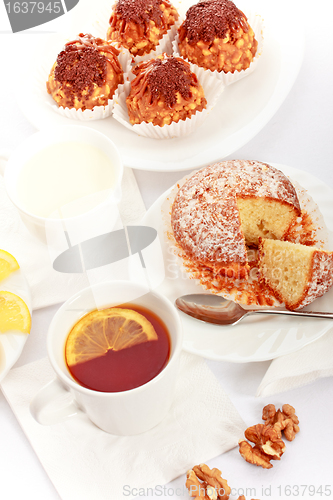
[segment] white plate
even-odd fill
[[[4,334],[0,333],[0,382],[6,375],[11,368],[16,362],[20,356],[28,338],[28,334],[13,331]],[[0,282],[0,291],[9,291],[21,297],[27,305],[31,315],[32,311],[32,304],[30,290],[26,279],[20,268],[5,279]]]
[[[177,171],[198,168],[228,156],[246,143],[260,131],[276,112],[288,94],[298,74],[303,57],[304,37],[300,23],[282,9],[277,9],[275,3],[264,0],[252,0],[247,2],[240,0],[236,5],[246,12],[250,10],[261,15],[264,21],[264,48],[256,69],[251,75],[227,87],[221,96],[220,100],[203,125],[196,131],[187,137],[176,139],[160,140],[141,137],[122,126],[112,118],[96,121],[74,123],[84,126],[89,126],[106,134],[117,144],[125,165],[132,168],[156,171]],[[18,91],[18,103],[23,113],[39,129],[51,125],[72,123],[70,119],[60,116],[50,108],[44,95],[34,92],[35,75],[40,69],[40,63],[48,53],[50,57],[50,69],[63,45],[63,36],[53,36],[39,44],[25,72],[24,92]],[[194,0],[173,1],[181,13],[185,13]],[[89,5],[88,19],[94,20],[93,6]],[[44,75],[46,82],[48,74]]]
[[[241,363],[268,360],[296,351],[325,334],[333,325],[333,320],[276,316],[264,316],[247,318],[237,325],[224,327],[201,322],[179,312],[183,324],[184,332],[184,350],[211,359]],[[164,242],[161,212],[161,207],[170,189],[151,206],[142,222],[145,225],[152,226],[158,230],[163,253],[165,269],[165,278],[163,283],[156,289],[173,302],[177,297],[189,293],[203,293],[203,288],[196,284],[185,275],[179,274],[179,269]],[[329,246],[333,250],[333,190],[318,179],[305,172],[279,164],[271,164],[299,183],[307,190],[317,204],[323,216],[329,232]],[[333,287],[323,296],[304,309],[333,312]]]

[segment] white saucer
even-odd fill
[[[22,353],[24,346],[28,338],[28,334],[13,331],[2,334],[0,332],[0,382],[6,375],[11,368],[16,362]],[[30,291],[27,281],[21,269],[18,269],[0,283],[0,291],[8,291],[17,295],[23,299],[27,305],[31,315],[32,311],[32,303]]]
[[[251,317],[246,319],[237,325],[224,327],[201,322],[179,312],[183,324],[184,332],[184,350],[210,359],[242,363],[269,360],[298,350],[322,336],[333,327],[333,320],[305,318],[292,318],[280,316],[269,316]],[[164,241],[161,207],[170,190],[167,191],[151,207],[144,218],[142,223],[158,230],[160,241],[162,247],[165,267],[165,279],[157,290],[173,302],[179,296],[190,293],[202,293],[204,289],[179,271]],[[298,183],[307,190],[319,207],[328,229],[330,250],[333,250],[333,191],[323,182],[309,174],[293,168],[277,164],[272,164]],[[308,310],[333,312],[333,287],[326,294],[305,308]]]

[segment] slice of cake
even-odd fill
[[[326,251],[316,248],[288,242],[268,239],[260,239],[259,244],[259,267],[260,277],[273,292],[280,301],[285,303],[287,309],[294,310],[305,306],[324,294],[333,284],[333,252]]]

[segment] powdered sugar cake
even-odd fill
[[[306,191],[296,183],[292,184],[283,173],[266,164],[241,160],[218,163],[206,168],[179,182],[163,205],[162,210],[167,241],[180,266],[185,270],[187,276],[197,281],[205,289],[248,306],[276,306],[281,304],[269,288],[258,280],[257,265],[257,249],[252,245],[257,245],[258,237],[271,237],[327,249],[327,231],[322,217],[316,205]],[[252,215],[264,214],[262,200],[268,205],[269,213],[277,218],[280,208],[288,215],[287,224],[270,224],[269,218],[265,218],[256,235],[250,222],[247,226],[246,238],[249,244],[245,244],[244,233],[241,228],[251,207],[251,200],[254,201]],[[227,221],[226,232],[223,228],[221,212],[224,208]],[[243,204],[240,216],[239,199]],[[259,220],[254,217],[251,222]],[[224,195],[221,201],[221,191]]]
[[[176,241],[191,259],[211,269],[216,273],[228,277],[247,277],[249,268],[247,261],[246,244],[258,244],[258,237],[270,237],[276,239],[288,239],[288,231],[301,212],[297,194],[292,184],[280,171],[266,164],[253,161],[238,160],[218,163],[200,170],[195,174],[179,189],[172,206],[171,223]]]

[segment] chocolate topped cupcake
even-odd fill
[[[247,69],[250,65],[256,53],[258,44],[254,36],[254,32],[248,23],[246,16],[235,5],[231,0],[206,0],[193,5],[187,12],[185,20],[179,29],[179,47],[180,55],[199,66],[212,71],[231,73]]]
[[[83,35],[81,32],[76,40],[67,43],[64,49],[58,56],[56,61],[51,70],[47,84],[47,90],[58,105],[64,108],[87,109],[92,109],[96,106],[106,106],[113,95],[119,84],[123,83],[123,71],[118,59],[119,51],[108,42],[89,34]]]
[[[179,16],[177,11],[168,0],[118,0],[114,6],[109,22],[110,26],[107,33],[107,39],[114,41],[129,50],[133,56],[141,56],[155,50],[161,39],[175,23]]]
[[[202,88],[195,74],[191,72],[189,63],[181,59],[166,54],[162,54],[156,58],[139,64],[132,70],[136,77],[131,84],[131,90],[126,100],[130,122],[135,125],[144,122],[162,127],[190,117],[198,111],[205,109],[207,102]]]

